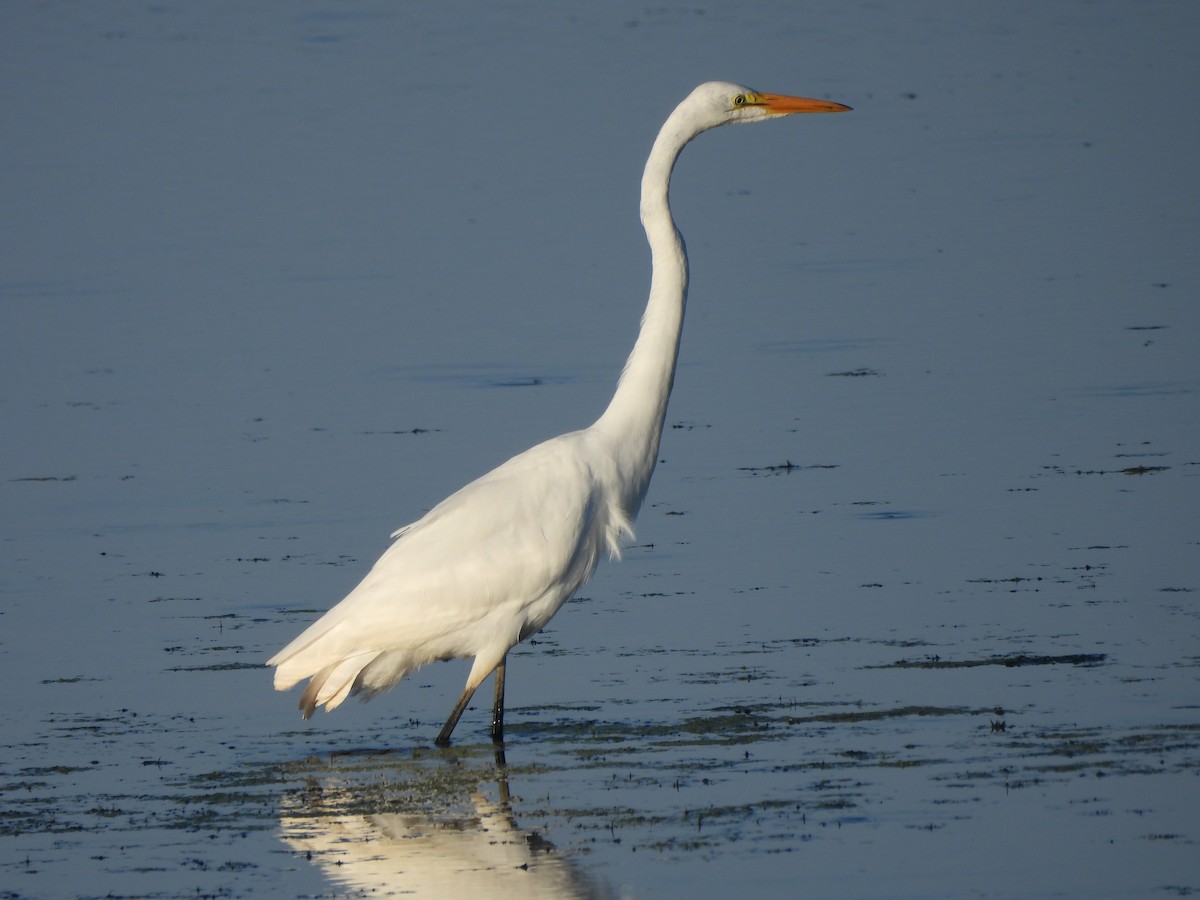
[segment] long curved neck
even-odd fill
[[[686,301],[688,269],[685,246],[672,218],[668,196],[671,173],[681,150],[697,132],[674,113],[661,129],[647,161],[641,184],[641,218],[652,253],[652,278],[650,292],[638,336],[608,408],[593,427],[611,441],[624,495],[618,499],[626,515],[633,519],[640,507],[655,465],[668,402],[673,383]]]

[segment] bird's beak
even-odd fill
[[[802,113],[816,113],[850,111],[851,107],[831,101],[766,93],[755,93],[754,98],[755,105],[763,106],[772,115],[784,115]]]

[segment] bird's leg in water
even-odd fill
[[[436,746],[445,747],[450,744],[450,737],[462,714],[465,710],[474,692],[474,688],[469,687],[464,690],[441,731],[435,741]]]
[[[501,660],[494,672],[495,690],[491,734],[494,743],[503,743],[503,728],[506,657]]]
[[[495,697],[493,711],[492,737],[494,742],[501,742],[503,738],[503,716],[505,669],[506,656],[501,661],[495,670]],[[473,695],[476,688],[469,686],[464,690],[435,741],[436,746],[444,747],[450,745],[450,737]]]

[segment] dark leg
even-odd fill
[[[500,744],[503,740],[503,727],[506,657],[502,660],[494,671],[495,689],[491,734],[493,742]]]
[[[508,778],[504,747],[502,743],[494,744],[494,756],[496,764],[496,773],[499,799],[503,813],[513,830],[517,831],[518,827],[512,813],[511,802],[511,793]]]
[[[468,686],[463,692],[445,724],[435,741],[436,746],[444,747],[450,745],[450,737],[461,716],[465,710],[473,695],[475,688]]]

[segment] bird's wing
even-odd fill
[[[607,544],[610,513],[589,455],[586,434],[578,431],[535,446],[453,494],[418,521],[397,532],[397,538],[360,584],[344,599],[267,663],[278,666],[276,686],[289,686],[341,658],[370,649],[382,652],[427,650],[415,664],[446,656],[474,655],[478,651],[469,644],[483,640],[472,628],[505,626],[513,630],[512,643],[541,626],[590,575]]]

